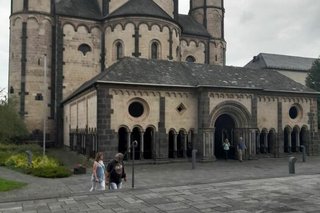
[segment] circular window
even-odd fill
[[[133,102],[129,105],[129,109],[128,110],[130,115],[133,117],[137,118],[143,115],[144,111],[144,107],[142,103],[136,101],[134,102]]]
[[[298,116],[299,111],[297,107],[298,106],[292,106],[289,111],[289,115],[291,119],[296,119]]]

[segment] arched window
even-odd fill
[[[82,44],[78,47],[78,51],[83,52],[81,53],[85,56],[88,52],[91,52],[91,47],[87,44],[84,43]]]
[[[193,63],[197,60],[192,56],[188,56],[186,59],[187,62]]]
[[[122,43],[121,42],[117,42],[116,45],[116,59],[118,60],[123,57],[123,50]]]
[[[158,53],[159,47],[159,46],[157,42],[153,42],[151,46],[151,59],[158,59],[159,57]]]

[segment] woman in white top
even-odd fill
[[[225,160],[229,159],[228,158],[228,153],[230,148],[230,144],[228,140],[229,139],[225,139],[225,141],[223,143],[223,147],[225,154]]]
[[[105,190],[105,166],[103,162],[103,154],[102,152],[98,152],[96,155],[96,157],[93,166],[93,170],[91,179],[92,183],[92,187],[91,187],[90,191],[99,190]]]

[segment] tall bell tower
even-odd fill
[[[48,140],[53,139],[52,137],[54,126],[53,115],[54,104],[52,100],[54,95],[54,59],[53,48],[54,44],[52,39],[54,31],[54,0],[12,0],[10,22],[10,45],[9,68],[9,96],[17,100],[17,105],[19,113],[24,120],[32,137],[42,137],[41,133],[45,129],[48,134],[47,137]],[[44,127],[44,119],[46,122],[46,127]]]
[[[224,0],[190,0],[190,9],[189,14],[199,23],[203,25],[211,36],[211,38],[209,42],[207,54],[208,60],[210,64],[225,65],[226,61],[226,42],[224,38],[224,15],[225,11],[224,6]]]

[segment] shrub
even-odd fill
[[[71,176],[71,171],[65,167],[59,166],[57,167],[44,167],[34,168],[31,170],[31,174],[35,176],[49,178],[60,178],[67,177]]]
[[[42,157],[44,156],[37,156],[37,158],[36,156],[32,162],[32,165],[34,169],[41,168],[52,168],[59,167],[59,165],[58,161],[52,158],[46,156]]]
[[[15,154],[10,156],[5,162],[5,166],[12,167],[12,168],[25,169],[29,168],[27,157],[25,154],[19,153],[21,154]]]
[[[5,162],[8,160],[11,155],[11,153],[10,152],[6,152],[0,151],[0,166],[5,166]]]

